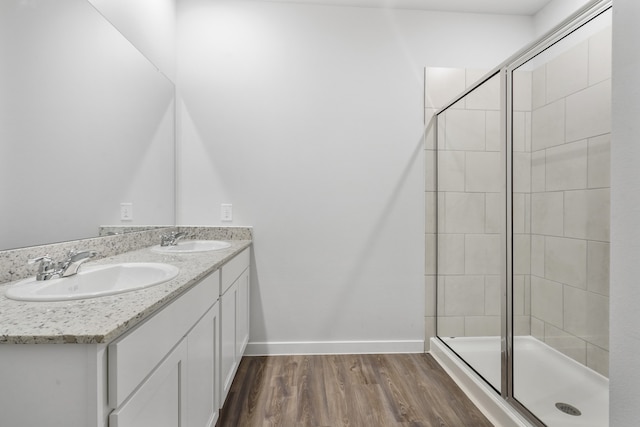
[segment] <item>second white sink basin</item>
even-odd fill
[[[38,281],[34,277],[20,281],[13,285],[6,291],[5,296],[10,299],[28,301],[61,301],[90,298],[116,294],[140,289],[160,284],[176,277],[180,270],[173,265],[161,263],[122,263],[91,266],[83,266],[77,274],[69,277]]]
[[[184,240],[178,242],[176,245],[164,246],[157,245],[152,247],[152,251],[160,253],[172,253],[176,254],[183,253],[191,253],[212,251],[229,248],[231,246],[228,242],[213,240]]]

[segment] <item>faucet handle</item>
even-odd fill
[[[52,258],[48,254],[43,256],[42,256],[31,259],[28,260],[28,264],[40,263],[36,276],[36,280],[47,280],[57,273],[55,265]]]
[[[42,256],[31,259],[30,258],[27,262],[29,265],[34,264],[40,262],[43,264],[48,264],[52,262],[53,261],[51,257],[47,254],[47,255]]]

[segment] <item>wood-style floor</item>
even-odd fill
[[[392,354],[388,355],[354,355],[245,357],[242,361],[219,420],[217,427],[250,427],[254,426],[289,427],[341,427],[390,427],[394,426],[421,427],[432,426],[447,427],[480,427],[492,425],[448,376],[429,354]]]

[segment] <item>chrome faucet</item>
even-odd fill
[[[39,267],[36,276],[36,281],[48,280],[58,274],[57,271],[56,266],[52,259],[49,255],[43,256],[28,260],[28,264],[34,264],[40,262]]]
[[[81,251],[71,250],[64,261],[56,262],[48,255],[43,256],[28,260],[28,264],[40,263],[36,276],[36,280],[40,281],[55,278],[68,277],[77,274],[79,269],[82,264],[95,256],[98,253],[94,251]]]
[[[96,256],[97,252],[93,251],[81,251],[71,250],[68,255],[67,259],[63,263],[61,267],[61,277],[68,277],[77,274],[79,269],[81,265],[90,259]]]
[[[169,234],[163,234],[161,237],[161,246],[175,246],[179,240],[187,236],[185,232],[173,232]]]

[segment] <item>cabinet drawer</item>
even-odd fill
[[[220,295],[223,295],[250,264],[250,249],[247,248],[224,265],[221,270],[221,282]]]
[[[217,270],[149,319],[108,346],[108,384],[109,394],[108,398],[110,407],[118,407],[131,393],[152,371],[198,320],[218,300],[219,280],[219,274]]]
[[[186,426],[187,404],[186,396],[187,376],[185,370],[185,362],[187,358],[187,342],[183,339],[141,385],[131,397],[121,406],[109,414],[109,427],[139,427],[144,426],[163,427]]]

